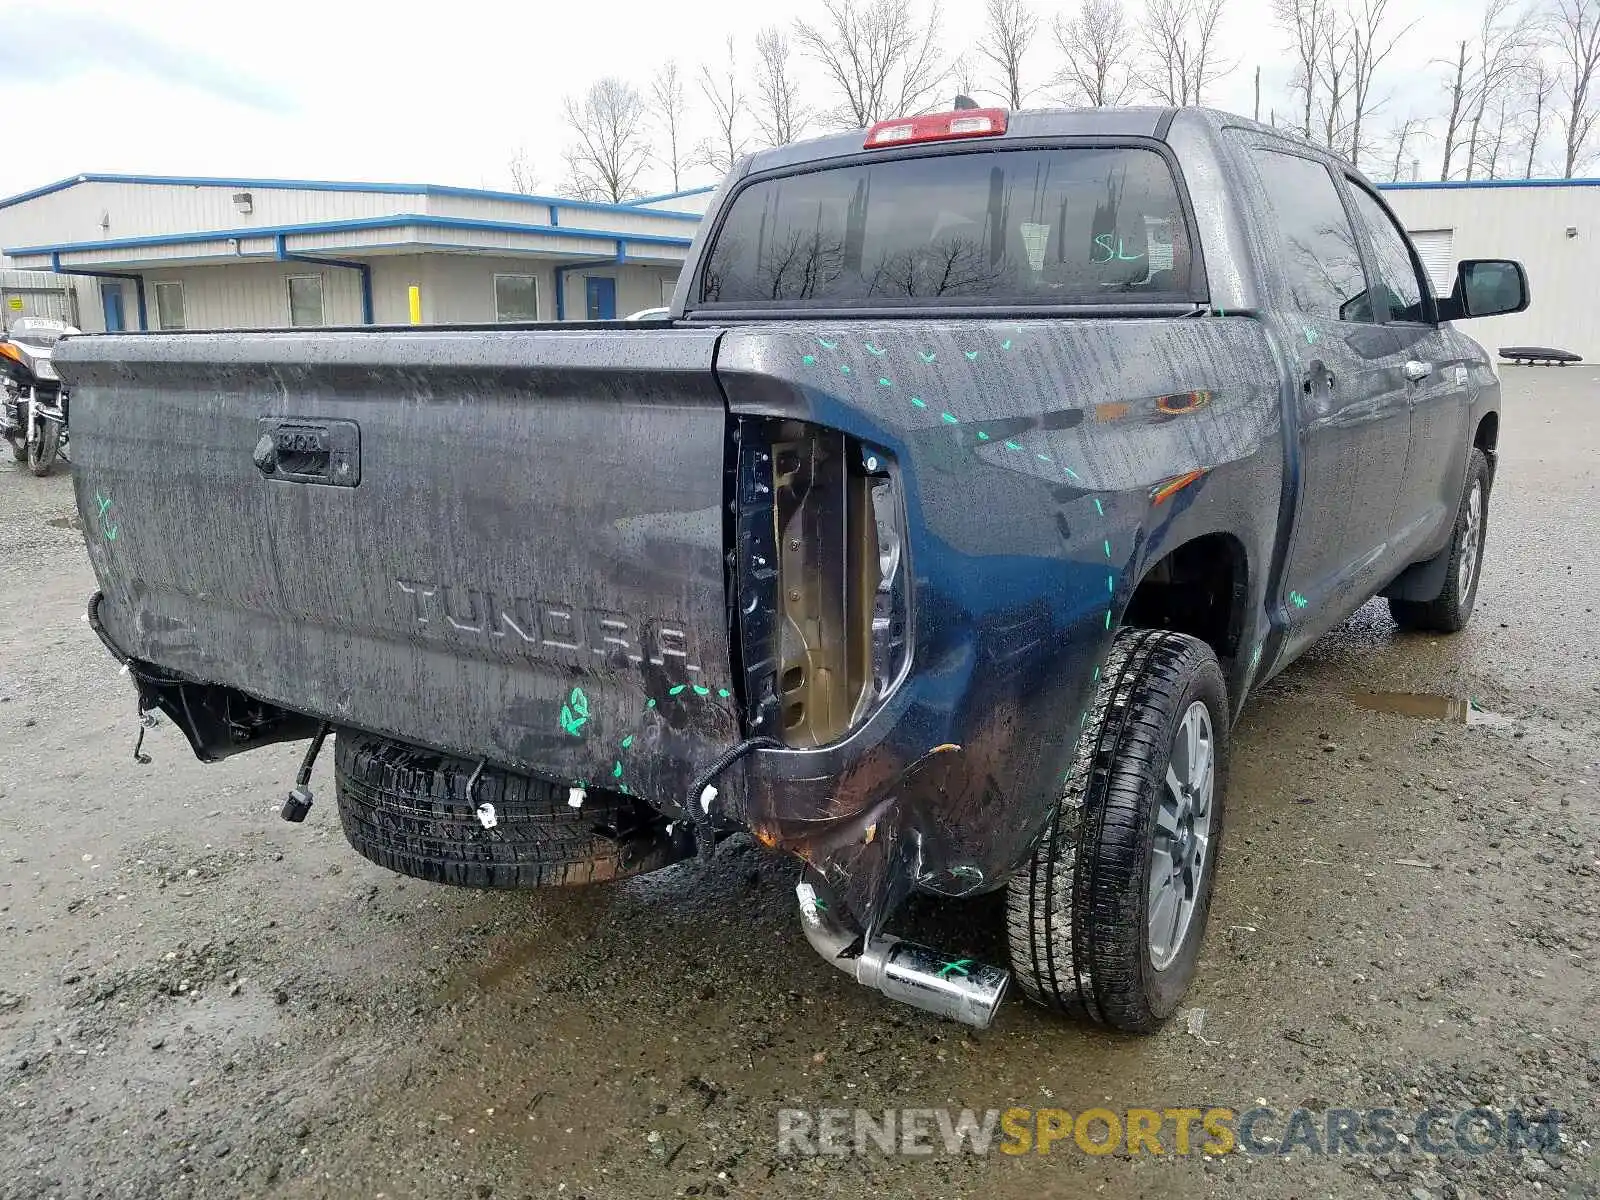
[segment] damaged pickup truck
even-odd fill
[[[1229,729],[1250,693],[1366,600],[1382,593],[1401,627],[1451,632],[1467,623],[1477,585],[1498,432],[1499,381],[1489,356],[1452,323],[1527,306],[1526,277],[1515,262],[1463,261],[1452,294],[1437,299],[1412,245],[1377,192],[1344,162],[1270,129],[1207,110],[1028,111],[958,109],[759,153],[731,172],[698,232],[667,319],[633,323],[121,335],[68,338],[56,360],[74,396],[75,483],[98,589],[92,625],[133,677],[141,713],[163,712],[207,762],[282,740],[314,739],[284,815],[305,817],[312,756],[333,731],[339,818],[357,851],[393,870],[455,885],[521,887],[618,878],[693,856],[738,830],[803,860],[798,916],[830,963],[889,996],[979,1026],[990,1021],[1013,974],[1027,997],[1077,1017],[1147,1032],[1172,1013],[1197,965],[1224,828]],[[966,897],[1006,889],[1010,968],[898,940],[888,929],[909,894]]]

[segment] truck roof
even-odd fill
[[[1202,107],[1133,106],[1109,108],[1060,108],[1011,110],[1003,140],[1045,137],[1162,137],[1175,120],[1202,124],[1216,131],[1226,126],[1241,126],[1298,140],[1297,136],[1230,113]],[[746,161],[746,174],[855,155],[863,151],[863,133],[859,129],[801,141],[752,154]]]

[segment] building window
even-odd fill
[[[289,309],[289,322],[292,327],[316,327],[324,324],[323,283],[321,274],[288,276],[287,281]]]
[[[177,281],[157,282],[153,284],[158,330],[181,330],[186,329],[183,284]]]
[[[494,278],[496,321],[501,322],[534,321],[539,320],[537,277],[530,275],[496,274]]]

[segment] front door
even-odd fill
[[[1259,146],[1251,151],[1271,217],[1263,225],[1277,236],[1276,259],[1288,285],[1287,314],[1274,326],[1292,366],[1298,429],[1299,476],[1292,537],[1286,556],[1278,604],[1287,633],[1286,652],[1292,656],[1371,597],[1398,568],[1393,533],[1409,448],[1410,418],[1401,342],[1369,285],[1364,252],[1332,174],[1320,160]]]
[[[122,285],[118,283],[102,283],[101,292],[106,332],[119,332],[125,329]]]
[[[586,320],[614,320],[616,316],[616,281],[610,277],[590,276],[586,278]]]
[[[1355,218],[1373,246],[1373,260],[1389,309],[1390,328],[1399,340],[1400,365],[1410,405],[1410,451],[1398,504],[1394,535],[1407,562],[1434,554],[1442,548],[1452,529],[1460,501],[1471,434],[1469,427],[1471,398],[1466,362],[1436,322],[1427,294],[1432,285],[1394,218],[1378,198],[1357,179],[1347,178]]]

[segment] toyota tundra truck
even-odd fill
[[[795,893],[804,934],[832,965],[890,996],[978,1027],[990,1022],[1013,976],[1027,998],[1085,1021],[1150,1032],[1170,1016],[1197,967],[1225,824],[1229,729],[1252,692],[1368,599],[1382,594],[1401,628],[1452,633],[1469,621],[1478,581],[1501,417],[1497,369],[1457,322],[1527,307],[1526,274],[1511,261],[1465,260],[1441,297],[1381,194],[1346,162],[1283,132],[1202,108],[1014,111],[965,107],[759,152],[729,173],[699,229],[665,318],[631,322],[83,336],[64,340],[55,361],[74,398],[74,483],[98,586],[89,619],[136,686],[139,715],[165,714],[205,762],[284,740],[311,740],[285,816],[305,817],[313,756],[334,734],[338,816],[356,850],[389,869],[458,886],[523,887],[613,879],[705,854],[739,831],[803,861]],[[1009,965],[899,939],[889,929],[910,894],[959,899],[1004,890]]]

